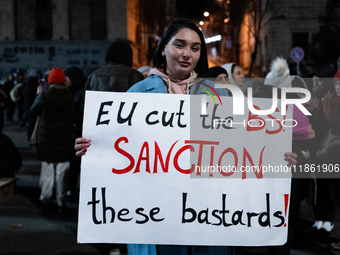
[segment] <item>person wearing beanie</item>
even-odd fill
[[[212,78],[228,78],[228,74],[226,70],[223,68],[219,66],[215,66],[208,69],[207,77]]]
[[[70,161],[74,153],[72,135],[73,130],[72,123],[72,118],[73,96],[71,91],[65,84],[65,73],[59,68],[53,68],[50,72],[48,78],[48,84],[44,91],[38,95],[30,109],[30,117],[28,130],[30,138],[37,119],[39,117],[37,128],[36,145],[37,157],[41,162],[40,186],[41,190],[40,196],[41,208],[43,213],[51,212],[51,209],[58,208],[59,212],[61,213],[66,211],[66,199],[68,179],[68,172],[70,165]],[[56,182],[56,198],[57,208],[52,201],[53,187]]]
[[[215,87],[215,84],[230,84],[229,82],[228,75],[227,71],[223,68],[219,66],[215,66],[210,68],[209,67],[207,74],[208,79],[205,82],[209,85],[213,87]],[[226,89],[215,88],[215,89],[220,96],[232,96],[231,92],[228,89],[224,88]],[[213,78],[214,83],[211,83],[209,79],[209,78]],[[201,88],[203,88],[207,89],[209,91],[211,90],[207,87],[205,86]],[[214,92],[212,91],[211,91],[212,93]]]
[[[110,62],[121,63],[128,66],[128,67],[132,67],[133,54],[132,50],[130,46],[127,42],[123,41],[117,40],[110,45],[106,51],[106,54],[105,59],[106,63]]]
[[[58,84],[65,84],[66,79],[65,78],[65,73],[59,68],[53,68],[50,72],[48,76],[48,81],[49,83]]]
[[[264,82],[263,86],[262,84],[259,89],[255,95],[255,97],[268,98],[272,98],[272,92],[273,86],[277,88],[278,97],[280,100],[281,96],[281,88],[286,87],[291,87],[291,79],[290,72],[288,66],[288,64],[286,60],[280,57],[276,57],[278,58],[274,59],[271,65],[271,69],[269,73],[267,75],[264,81]],[[298,99],[299,98],[298,94],[291,94],[291,93],[286,97],[289,98],[294,98]]]
[[[105,59],[106,65],[96,70],[90,74],[86,82],[85,86],[85,90],[100,91],[125,92],[134,84],[144,79],[143,75],[135,69],[132,69],[133,57],[132,49],[127,41],[119,40],[115,40],[107,49]]]
[[[143,66],[139,68],[138,67],[138,71],[143,74],[144,79],[149,77],[149,72],[151,68],[150,66]]]
[[[287,87],[291,87],[291,79],[287,61],[285,59],[278,57],[272,62],[271,66],[271,70],[267,75],[263,84],[273,86],[278,88]]]

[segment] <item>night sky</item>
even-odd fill
[[[177,0],[177,13],[179,17],[182,17],[191,19],[195,19],[195,18],[199,19],[203,17],[203,13],[204,11],[213,12],[216,7],[217,6],[213,4],[215,3],[216,5],[217,0],[212,0],[214,1],[208,0]]]

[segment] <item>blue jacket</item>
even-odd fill
[[[133,85],[128,91],[129,92],[153,93],[167,93],[164,82],[161,77],[160,77],[156,75],[151,75],[150,77],[139,82]],[[212,95],[216,95],[215,94],[211,89],[206,86],[202,84],[201,84],[197,92],[197,95],[204,94],[206,94],[205,90],[209,91]],[[215,89],[219,96],[229,96],[226,90],[222,89],[218,88],[220,89]],[[214,83],[210,80],[206,79],[201,82],[204,83],[214,88]],[[190,88],[190,94],[194,94],[195,89],[197,85],[195,85]]]

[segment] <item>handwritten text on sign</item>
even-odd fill
[[[201,116],[200,96],[127,93],[97,92],[87,91],[86,99],[83,136],[92,140],[86,155],[82,159],[81,192],[79,207],[78,241],[82,243],[137,243],[211,245],[269,245],[282,244],[286,242],[290,186],[290,173],[280,173],[280,178],[268,169],[286,165],[283,154],[291,149],[291,130],[281,125],[279,108],[277,116],[271,115],[276,121],[261,128],[239,125],[231,126],[227,123],[212,127],[208,122],[213,117],[223,119],[231,115],[235,123],[243,123],[242,118],[256,118],[251,114],[244,116],[232,116],[232,105],[231,98],[222,98],[223,106],[208,102],[207,116]],[[266,109],[270,103],[265,100],[253,101],[257,108]],[[268,116],[257,116],[262,119]]]

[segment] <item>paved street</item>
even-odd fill
[[[25,138],[25,128],[21,128],[16,124],[5,123],[4,133],[10,137],[21,153],[23,158],[23,164],[21,169],[17,173],[16,177],[18,178],[14,196],[0,204],[0,254],[33,254],[37,255],[46,254],[111,254],[118,254],[112,251],[118,248],[121,250],[121,254],[126,254],[126,246],[117,244],[77,244],[77,224],[78,204],[69,202],[68,205],[71,211],[65,214],[53,213],[45,216],[38,211],[37,204],[40,190],[39,185],[40,163],[36,158],[34,149],[30,148]],[[331,249],[331,244],[340,239],[340,211],[338,211],[335,222],[335,227],[330,237],[326,240],[321,241],[313,239],[309,234],[308,230],[314,220],[309,202],[304,200],[301,204],[299,228],[294,237],[294,246],[290,253],[294,255],[307,254],[340,254],[340,250]],[[263,248],[237,248],[237,255],[260,254],[267,254],[267,249]]]
[[[102,244],[77,244],[77,226],[78,204],[69,202],[67,205],[71,210],[65,214],[53,213],[46,215],[41,214],[37,206],[40,191],[39,186],[40,162],[36,158],[35,151],[29,147],[28,143],[25,138],[25,129],[20,127],[16,124],[10,124],[5,124],[4,133],[10,137],[21,153],[23,158],[23,164],[21,169],[17,172],[16,177],[18,178],[14,196],[0,204],[0,254],[32,254],[36,255],[49,254],[111,254],[118,254],[112,252],[117,248],[121,248],[122,254],[126,253],[126,249],[125,245]]]

